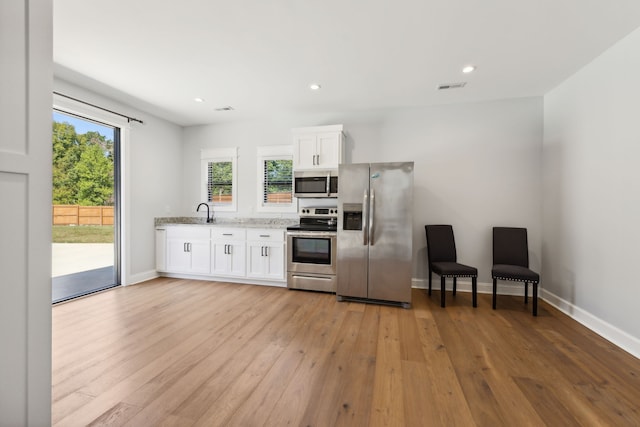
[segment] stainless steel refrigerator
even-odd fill
[[[413,198],[413,162],[397,163],[345,164],[339,165],[337,255],[337,300],[351,299],[398,303],[408,308],[411,302],[411,294]]]

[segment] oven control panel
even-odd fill
[[[338,207],[306,207],[299,210],[299,215],[302,217],[336,217],[337,219],[338,213]]]

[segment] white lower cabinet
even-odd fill
[[[210,274],[210,228],[194,226],[186,227],[167,227],[166,232],[166,272],[174,272],[196,274]]]
[[[158,272],[207,276],[208,279],[222,278],[242,282],[265,284],[278,284],[283,285],[286,280],[286,258],[285,233],[283,229],[266,229],[210,226],[202,225],[168,225],[156,228],[156,262]]]
[[[216,229],[212,230],[212,274],[221,276],[244,277],[246,270],[246,260],[245,249],[246,233],[245,229],[231,228],[229,229]]]
[[[256,229],[247,231],[247,277],[258,278],[269,280],[285,280],[285,256],[284,233],[282,230]]]

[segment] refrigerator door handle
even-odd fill
[[[363,228],[363,244],[364,246],[368,245],[368,228],[367,224],[368,216],[368,193],[366,189],[364,190],[363,203],[362,221],[364,225]]]
[[[375,222],[374,218],[375,208],[375,193],[373,188],[371,188],[370,193],[369,219],[369,242],[370,246],[374,246],[374,230]]]

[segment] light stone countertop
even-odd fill
[[[156,227],[166,225],[202,225],[216,227],[229,227],[252,228],[264,228],[283,229],[291,225],[297,225],[300,220],[289,218],[214,218],[214,223],[206,223],[205,217],[156,217],[154,221]]]

